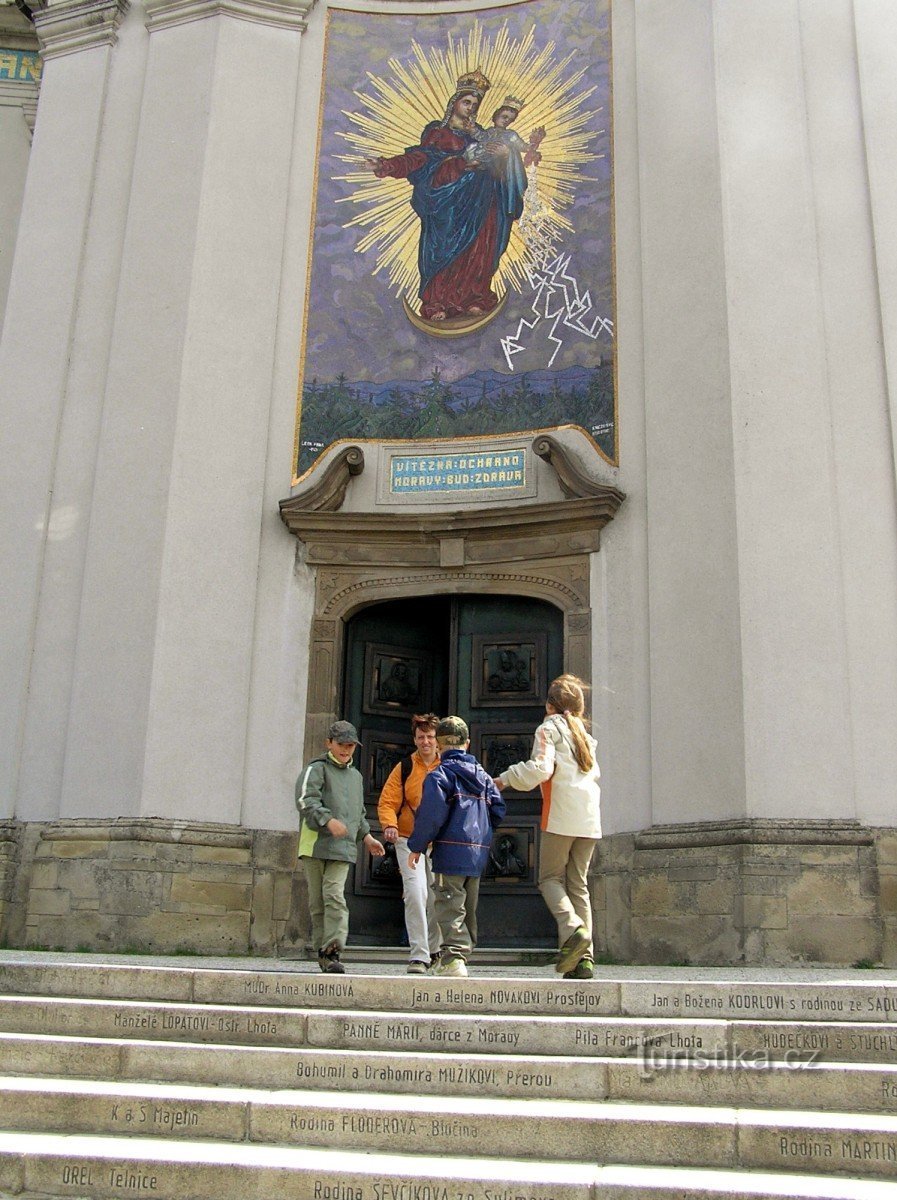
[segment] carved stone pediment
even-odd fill
[[[360,445],[342,448],[280,505],[281,516],[290,531],[307,546],[307,561],[313,565],[396,566],[458,570],[473,565],[524,562],[592,553],[600,548],[600,530],[612,519],[625,497],[618,489],[590,476],[562,440],[542,433],[526,448],[551,467],[551,479],[533,480],[534,497],[510,502],[502,497],[483,505],[467,503],[449,507],[435,499],[428,505],[384,502],[374,489],[365,509],[345,503],[351,482],[365,470],[365,451]]]
[[[481,508],[458,514],[358,513],[302,510],[285,504],[280,512],[289,530],[308,546],[307,561],[311,564],[354,564],[460,568],[472,563],[530,561],[598,551],[601,529],[611,519],[621,500],[618,493],[615,497],[596,497],[509,509]]]

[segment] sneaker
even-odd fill
[[[586,954],[573,969],[564,973],[563,978],[578,980],[592,979],[594,975],[594,961]]]
[[[428,972],[430,964],[421,960],[411,960],[408,964],[406,971],[407,974],[416,975],[422,975]]]
[[[467,977],[468,973],[467,967],[465,961],[459,957],[449,957],[441,961],[434,969],[433,973],[438,976]]]
[[[345,969],[340,960],[340,950],[337,942],[332,942],[318,952],[318,959],[321,970],[326,973],[345,973]]]
[[[573,969],[590,950],[591,944],[591,939],[586,927],[582,926],[565,941],[560,950],[558,961],[555,967],[556,972],[562,975]]]

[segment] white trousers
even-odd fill
[[[396,852],[403,883],[405,923],[409,941],[409,961],[429,962],[431,955],[437,953],[440,947],[440,938],[435,916],[432,886],[433,882],[429,856],[425,854],[421,856],[416,868],[412,870],[408,865],[408,838],[398,837],[396,841]]]

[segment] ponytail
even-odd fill
[[[575,760],[582,773],[590,772],[594,765],[594,758],[587,738],[584,717],[584,686],[578,678],[568,673],[554,680],[549,687],[547,697],[548,702],[558,715],[563,715],[571,735]]]

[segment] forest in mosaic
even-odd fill
[[[586,429],[609,457],[613,454],[614,391],[612,363],[592,368],[572,368],[564,372],[532,372],[510,377],[482,370],[454,383],[445,383],[436,369],[427,381],[415,384],[403,380],[377,385],[349,381],[343,374],[326,384],[313,377],[304,386],[302,437],[299,464],[300,473],[309,467],[324,446],[339,439],[425,439],[493,434],[497,428],[514,430],[576,423]]]

